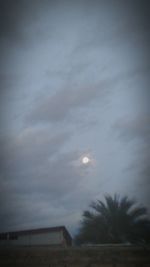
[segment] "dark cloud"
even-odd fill
[[[70,133],[66,132],[56,133],[55,135],[51,133],[51,131],[49,128],[45,129],[38,129],[30,127],[31,128],[24,129],[21,133],[14,137],[9,138],[6,141],[3,137],[2,144],[2,152],[1,156],[4,160],[4,167],[6,164],[6,169],[9,170],[9,166],[18,169],[22,170],[22,168],[26,168],[26,166],[32,166],[37,165],[43,163],[46,159],[50,159],[56,153],[61,149],[65,142],[69,140],[70,136]]]
[[[7,0],[5,1],[1,0],[0,3],[0,33],[1,38],[8,37],[8,36],[14,38],[14,35],[16,39],[16,34],[18,30],[19,24],[18,22],[20,18],[21,20],[22,15],[21,1],[11,1]],[[23,5],[23,2],[22,3]]]
[[[12,140],[12,137],[7,139],[4,137],[1,141],[1,202],[1,207],[7,218],[7,213],[11,216],[15,209],[19,213],[17,207],[21,205],[23,196],[34,193],[34,190],[39,191],[43,187],[46,191],[47,184],[46,182],[44,187],[43,184],[46,180],[53,179],[48,172],[51,158],[60,151],[65,142],[67,141],[71,134],[63,132],[59,134],[52,135],[49,130],[45,131],[41,130],[36,130],[31,128],[24,130],[19,136],[15,136]],[[14,207],[12,206],[15,201]]]
[[[149,114],[141,114],[135,118],[129,117],[120,118],[114,125],[113,127],[117,132],[119,135],[119,137],[127,141],[131,141],[135,139],[138,139],[139,141],[143,141],[149,144],[150,138],[150,118]]]
[[[84,86],[86,87],[71,89],[72,88],[62,90],[57,92],[57,93],[52,96],[48,97],[41,102],[38,106],[34,108],[27,118],[27,121],[31,123],[36,123],[44,121],[47,122],[56,122],[61,121],[70,116],[71,112],[78,108],[82,108],[86,107],[94,100],[104,95],[108,92],[107,87],[107,85],[110,85],[109,82],[103,81],[105,82],[102,82],[98,85]]]
[[[8,116],[9,131],[3,130],[1,134],[0,145],[1,149],[0,156],[1,167],[0,176],[1,185],[0,190],[0,215],[1,229],[6,230],[62,224],[75,226],[80,218],[81,210],[85,209],[90,201],[108,190],[110,192],[121,189],[123,193],[130,184],[139,192],[141,187],[143,201],[145,189],[149,184],[149,150],[150,122],[148,112],[137,116],[131,107],[129,88],[129,84],[135,88],[141,85],[141,89],[132,90],[131,96],[141,95],[139,102],[148,105],[148,76],[149,66],[147,53],[149,45],[148,8],[146,1],[119,1],[116,6],[116,1],[110,1],[108,5],[105,1],[65,1],[37,0],[31,1],[21,0],[7,1],[0,1],[0,28],[1,50],[2,59],[1,64],[2,69],[0,74],[2,93],[1,107],[3,120]],[[78,160],[89,148],[96,154],[96,166],[90,171],[86,166],[82,167]],[[131,144],[137,145],[134,157],[128,166],[133,150]],[[85,125],[86,120],[86,128],[83,134],[77,130],[79,121],[81,128]],[[122,172],[127,165],[128,176],[125,182]],[[119,102],[120,100],[126,110],[129,104],[129,117]],[[97,130],[92,132],[91,116]],[[137,174],[137,179],[129,180],[133,172]],[[118,134],[114,142],[112,137],[114,132]],[[76,147],[82,147],[81,151],[76,151]],[[114,124],[117,116],[122,117]],[[73,124],[73,131],[68,132]],[[108,132],[111,127],[111,131],[108,137]]]
[[[149,208],[150,202],[149,192],[150,186],[150,163],[149,165],[150,159],[150,118],[149,114],[140,114],[139,116],[132,118],[130,117],[122,118],[116,122],[113,128],[117,133],[120,139],[127,143],[128,144],[130,144],[130,147],[133,147],[132,152],[132,160],[129,164],[129,166],[125,168],[125,172],[129,175],[129,173],[132,177],[132,180],[134,180],[134,185],[136,193],[138,190],[138,193],[140,197],[146,204]]]
[[[13,0],[15,1],[7,0],[0,0],[0,32],[2,37],[6,38],[6,37],[16,41],[23,40],[25,43],[24,33],[22,30],[25,23],[29,22],[31,23],[36,20],[40,20],[43,13],[48,9],[51,15],[51,9],[54,11],[61,9],[61,13],[68,11],[72,11],[74,9],[79,13],[84,10],[87,14],[89,18],[94,16],[99,17],[98,21],[101,22],[101,16],[98,15],[101,9],[105,15],[115,20],[115,15],[121,24],[120,17],[124,20],[127,16],[130,23],[131,30],[133,28],[134,32],[138,27],[138,30],[148,28],[149,20],[149,1],[125,1],[119,1],[116,6],[116,2],[114,0],[109,2],[109,4],[102,1],[93,1],[92,3],[89,1],[76,1],[75,5],[73,1],[59,1],[45,0],[41,2],[40,0],[33,0],[29,1],[21,0]],[[101,27],[101,24],[98,25]]]
[[[148,208],[148,209],[150,213],[150,208],[149,210],[150,204],[150,198],[149,194],[150,190],[150,163],[149,165],[150,159],[150,152],[149,154],[150,148],[148,143],[147,149],[137,147],[136,151],[135,149],[135,154],[131,164],[130,163],[127,169],[126,167],[126,174],[132,176],[132,180],[134,180],[134,189],[133,191],[135,195],[136,195],[138,191],[138,196],[141,200]]]
[[[4,230],[21,228],[45,225],[54,225],[58,224],[58,220],[63,223],[67,224],[67,215],[69,224],[74,225],[73,219],[76,213],[79,213],[80,202],[82,197],[85,199],[84,187],[81,186],[85,171],[75,164],[79,159],[79,155],[81,152],[74,151],[65,153],[61,152],[64,145],[70,138],[70,133],[66,133],[66,132],[51,134],[49,128],[44,130],[33,128],[28,128],[19,135],[7,140],[5,137],[1,141],[1,186],[0,195],[1,205],[0,210],[1,226],[1,231]],[[78,201],[74,200],[78,197]],[[84,194],[78,194],[82,192]],[[72,206],[72,212],[70,204]]]
[[[22,173],[18,170],[11,170],[13,173],[13,178],[1,179],[1,196],[3,203],[0,214],[1,220],[1,229],[13,229],[19,227],[20,228],[27,227],[38,224],[40,226],[58,224],[58,221],[68,224],[67,218],[71,213],[73,217],[78,212],[81,202],[82,196],[85,202],[85,192],[83,186],[81,190],[81,182],[83,178],[83,173],[73,164],[77,159],[78,153],[69,153],[67,154],[57,155],[56,159],[46,164],[42,163],[37,167],[36,167],[34,172],[30,170],[31,166],[22,167]],[[6,191],[8,197],[6,197]]]
[[[16,43],[16,44],[20,42],[24,45],[23,43],[26,42],[26,36],[24,31],[24,27],[27,23],[31,23],[35,20],[38,20],[42,14],[43,10],[45,10],[45,8],[50,7],[54,1],[50,1],[46,0],[41,3],[41,1],[37,0],[31,0],[30,2],[25,0],[13,0],[15,1],[7,0],[0,0],[0,37],[3,38],[8,39]]]
[[[0,37],[1,45],[0,43],[1,50],[1,52],[0,50],[2,60],[1,63],[1,67],[6,65],[9,64],[12,56],[12,52],[13,48],[18,47],[27,48],[28,46],[28,36],[26,30],[25,32],[25,28],[31,19],[31,15],[32,5],[30,2],[22,0],[20,1],[16,0],[12,1],[8,0],[1,0],[0,3]]]
[[[78,71],[81,72],[83,71],[82,76],[84,76],[84,70],[86,73],[86,68],[88,68],[88,64],[76,64],[70,68],[69,72],[62,71],[61,75],[65,76],[67,87],[57,91],[57,92],[50,96],[47,95],[44,99],[42,96],[38,102],[33,105],[33,108],[27,116],[25,121],[29,124],[44,123],[42,122],[51,123],[60,122],[71,117],[72,114],[76,112],[76,110],[85,109],[90,106],[96,106],[98,102],[102,104],[107,98],[108,102],[110,98],[117,89],[118,85],[121,87],[123,83],[135,80],[140,76],[139,82],[143,83],[142,82],[142,75],[148,75],[149,71],[149,65],[142,62],[140,67],[135,66],[125,70],[121,70],[115,75],[111,73],[109,68],[102,68],[101,72],[104,78],[99,78],[97,83],[88,82],[88,85],[85,79],[84,83],[81,79],[81,85],[75,85],[73,80],[77,79],[80,81],[81,77],[78,77]],[[148,91],[148,77],[145,82],[144,87],[143,94],[139,88],[137,91],[137,95],[140,97],[141,105],[145,104],[144,105],[148,107],[149,92]],[[125,128],[125,124],[132,123],[125,118],[125,120],[120,119],[115,126],[119,128],[119,124],[123,123]],[[133,122],[133,127],[138,127],[137,123]],[[139,120],[143,121],[143,118],[138,118],[138,122],[140,123]],[[54,74],[60,77],[60,72]],[[79,70],[81,66],[82,71]],[[71,78],[74,76],[76,78]],[[145,117],[144,121],[147,119]],[[145,126],[143,130],[144,132]]]

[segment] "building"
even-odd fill
[[[0,233],[0,246],[44,246],[42,245],[49,246],[59,246],[64,247],[71,246],[72,244],[72,239],[69,233],[65,227],[64,226],[60,226],[58,227],[44,228],[28,230],[11,232]]]

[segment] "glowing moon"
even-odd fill
[[[84,164],[88,164],[90,160],[90,159],[86,156],[82,158],[82,163]]]

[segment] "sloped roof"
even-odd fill
[[[45,233],[56,232],[63,231],[64,236],[67,236],[71,241],[72,239],[72,237],[71,236],[65,227],[66,226],[58,226],[56,227],[41,228],[35,229],[31,229],[18,231],[6,232],[0,233],[0,235],[2,234],[17,235],[27,235],[32,234]]]

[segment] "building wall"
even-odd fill
[[[18,236],[16,240],[2,240],[0,241],[0,245],[12,245],[10,246],[16,245],[20,246],[21,245],[29,246],[38,245],[59,245],[63,243],[63,232],[61,231],[55,231],[57,232],[43,233],[30,234],[22,235]]]

